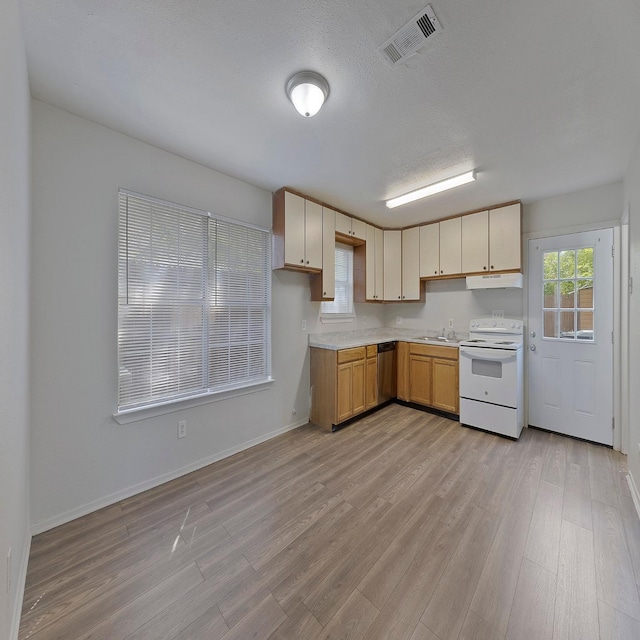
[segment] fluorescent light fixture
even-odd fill
[[[450,178],[441,181],[419,189],[386,201],[386,207],[392,208],[432,195],[476,180],[475,169],[466,173]]]
[[[286,93],[296,109],[303,117],[310,117],[316,114],[321,108],[329,93],[329,86],[325,78],[319,74],[311,71],[303,71],[295,74],[287,81],[286,88]]]

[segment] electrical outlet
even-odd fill
[[[401,316],[397,316],[396,319],[396,325],[398,325],[398,326],[403,324],[403,317]]]
[[[6,594],[9,594],[11,589],[12,564],[12,557],[11,559],[12,550],[10,546],[7,553],[6,564]]]
[[[492,317],[495,318],[504,318],[504,310],[493,310],[492,313]]]
[[[186,437],[187,433],[186,434],[187,424],[186,420],[182,420],[178,422],[178,430],[177,435],[178,439],[180,439]]]
[[[306,320],[302,320],[301,323],[301,330],[306,332],[307,326]]]
[[[295,416],[297,414],[297,410],[294,408],[292,411],[292,415]]]
[[[449,318],[448,322],[448,326],[450,329],[453,328],[453,318]]]

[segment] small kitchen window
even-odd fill
[[[543,257],[543,298],[544,338],[549,339],[594,342],[594,247],[583,248],[544,252]]]
[[[350,321],[354,318],[353,299],[353,247],[336,242],[335,253],[335,296],[333,301],[321,303],[321,314],[323,321]]]

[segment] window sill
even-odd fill
[[[272,377],[268,379],[257,383],[213,392],[209,392],[186,398],[173,400],[137,408],[126,409],[113,414],[114,420],[120,425],[126,424],[207,404],[263,391],[268,390],[275,381]]]

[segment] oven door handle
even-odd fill
[[[498,349],[488,348],[465,347],[461,347],[459,355],[477,359],[497,361],[501,361],[516,360],[516,351],[507,351]]]

